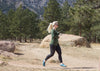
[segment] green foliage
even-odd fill
[[[27,38],[32,38],[30,39],[35,38],[36,38],[37,34],[37,32],[40,32],[36,29],[38,28],[38,23],[37,25],[38,21],[37,16],[34,12],[31,12],[31,11],[27,9],[23,9],[23,7],[21,6],[15,11],[11,9],[12,10],[8,10],[10,11],[6,14],[8,15],[3,14],[0,10],[0,17],[1,15],[0,20],[0,26],[1,24],[0,29],[0,38],[3,39],[17,39],[15,40],[19,39],[21,42],[24,37],[26,42]]]
[[[71,7],[69,10],[70,19],[71,25],[70,23],[71,28],[70,29],[72,33],[73,31],[73,35],[74,34],[86,37],[90,42],[93,41],[94,41],[94,36],[97,36],[96,32],[97,33],[99,31],[100,31],[99,27],[100,29],[99,25],[100,23],[99,19],[100,17],[97,7],[95,10],[96,5],[94,5],[98,3],[96,1],[92,1],[88,0],[88,1],[81,0],[77,2],[74,6],[75,7]],[[95,30],[98,29],[97,31]]]
[[[43,15],[45,20],[48,22],[58,21],[62,18],[61,17],[60,9],[61,11],[59,3],[55,0],[49,0],[48,5],[47,3],[47,7],[45,7],[44,15]]]
[[[1,12],[3,11],[0,11],[0,38],[5,39],[9,36],[7,36],[8,34],[8,28],[7,25],[8,27],[7,20],[7,16],[6,15]],[[4,36],[5,36],[5,37],[4,38]]]
[[[66,33],[67,31],[67,34],[70,28],[69,23],[69,9],[70,7],[67,1],[63,4],[61,11],[61,20],[59,22],[59,31],[62,33]]]
[[[39,25],[38,23],[39,30],[40,32],[38,34],[38,38],[40,38],[40,39],[45,37],[48,33],[47,30],[47,26],[48,28],[49,23],[44,21],[40,21]]]
[[[61,33],[68,33],[76,35],[79,35],[85,37],[91,42],[100,42],[100,10],[100,0],[78,0],[76,1],[78,2],[74,3],[74,7],[70,7],[66,0],[62,7],[60,7],[56,0],[49,0],[47,7],[44,8],[44,16],[43,14],[44,20],[42,20],[38,19],[36,14],[27,9],[23,9],[23,7],[21,6],[15,11],[11,9],[7,14],[2,13],[1,9],[0,12],[0,39],[14,39],[22,41],[22,39],[24,39],[26,43],[27,39],[30,39],[37,38],[41,39],[45,37],[48,33],[47,32],[47,28],[50,22],[57,21],[59,21],[59,26],[58,31]],[[3,5],[0,5],[0,9],[2,6]],[[6,9],[8,8],[4,8],[2,9]]]

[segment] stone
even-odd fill
[[[68,46],[72,46],[73,48],[73,46],[77,47],[78,46],[82,47],[82,46],[90,48],[91,47],[89,43],[86,39],[86,38],[74,35],[68,34],[62,34],[61,36],[60,34],[59,43],[61,45]],[[42,41],[40,45],[40,47],[49,47],[49,46],[51,39],[51,35],[47,35]]]
[[[13,42],[9,41],[0,41],[0,50],[11,52],[14,52],[15,50],[15,44]]]

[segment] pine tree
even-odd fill
[[[38,25],[39,29],[38,38],[42,39],[43,38],[48,34],[47,31],[48,23],[44,21],[40,21]]]
[[[67,1],[63,4],[61,11],[61,21],[59,22],[60,24],[59,23],[60,28],[59,26],[59,30],[61,33],[65,33],[68,32],[70,28],[69,25],[69,18],[70,20],[69,15],[69,9],[70,7]]]
[[[33,38],[35,38],[33,39],[37,38],[37,35],[39,31],[38,26],[39,19],[38,21],[37,16],[38,15],[33,12],[30,12],[29,15],[29,22],[27,23],[31,23],[29,25],[28,31],[29,30],[28,34],[29,32],[29,36],[31,42]]]
[[[61,18],[61,14],[60,10],[61,10],[59,3],[55,0],[49,0],[48,5],[47,3],[47,7],[45,7],[44,15],[43,15],[45,20],[48,22],[59,21]]]
[[[84,36],[85,37],[91,42],[92,40],[93,35],[94,37],[93,33],[94,35],[93,28],[91,31],[91,28],[95,26],[97,23],[97,22],[100,23],[97,19],[98,19],[98,15],[100,14],[97,13],[97,9],[94,9],[95,5],[93,6],[92,7],[92,3],[94,3],[94,1],[91,3],[90,1],[85,1],[83,0],[79,1],[73,6],[75,7],[70,8],[69,12],[70,10],[70,17],[71,21],[70,19],[71,25],[70,23],[72,32],[75,32],[73,33],[78,35],[78,32],[80,36]]]
[[[8,11],[7,18],[7,23],[9,28],[8,32],[9,30],[9,39],[16,39],[15,31],[17,29],[14,27],[17,27],[13,25],[15,25],[13,18],[14,20],[14,16],[15,12],[13,9],[11,9]]]
[[[7,16],[5,14],[4,15],[2,11],[0,11],[0,38],[6,40],[4,39],[8,38],[9,34],[8,36],[8,29],[7,20]]]
[[[21,43],[23,38],[24,38],[26,43],[27,39],[27,38],[31,37],[29,38],[35,38],[36,36],[35,37],[37,30],[34,28],[37,28],[37,24],[36,26],[37,20],[36,22],[37,18],[37,15],[33,12],[31,12],[31,11],[27,9],[23,9],[23,7],[21,6],[16,10],[15,15],[14,22],[16,26],[17,32],[16,30],[16,35],[19,39]]]

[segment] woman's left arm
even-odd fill
[[[57,32],[57,36],[58,35],[61,33]]]

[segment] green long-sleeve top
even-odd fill
[[[54,29],[52,29],[51,32],[51,40],[50,44],[55,45],[59,44],[58,43],[58,41],[59,35],[58,37],[59,33],[60,32],[58,32]]]

